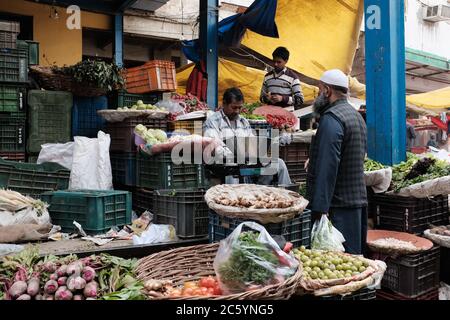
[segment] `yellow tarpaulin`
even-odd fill
[[[445,88],[441,89],[420,94],[416,94],[407,96],[406,99],[407,103],[413,105],[428,109],[445,109],[450,108],[450,86]]]
[[[266,72],[253,68],[247,67],[243,65],[220,58],[218,67],[219,71],[219,79],[218,83],[219,91],[219,103],[221,103],[221,98],[225,90],[230,87],[237,87],[241,89],[247,102],[254,102],[259,101],[259,97],[265,73]],[[193,63],[177,70],[177,92],[184,95],[186,92],[186,87],[188,78],[194,67]],[[302,88],[305,98],[305,102],[312,102],[318,94],[318,89],[317,87],[302,83]]]
[[[291,54],[288,66],[293,69],[311,78],[319,79],[323,72],[330,69],[338,68],[346,74],[350,74],[357,46],[363,14],[364,1],[360,0],[309,0],[305,1],[293,0],[278,0],[276,19],[280,38],[265,37],[250,31],[245,33],[242,44],[271,59],[273,50],[280,45],[288,48]]]

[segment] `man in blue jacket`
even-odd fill
[[[313,216],[316,220],[323,214],[329,214],[332,223],[343,235],[346,240],[344,244],[347,253],[361,254],[365,246],[367,234],[367,197],[364,176],[364,160],[366,152],[367,142],[366,126],[362,117],[349,103],[347,99],[348,89],[348,78],[341,70],[331,70],[324,73],[319,84],[319,95],[314,104],[314,111],[320,115],[320,120],[316,136],[312,142],[307,177],[307,198],[310,202],[310,208],[313,212]]]

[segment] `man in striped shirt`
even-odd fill
[[[287,68],[286,65],[289,59],[289,51],[284,47],[278,47],[273,53],[273,58],[274,70],[270,72],[265,76],[261,92],[260,100],[264,103],[290,109],[290,111],[301,109],[304,101],[304,97],[301,88],[300,81],[295,73]]]

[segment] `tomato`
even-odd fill
[[[210,288],[212,287],[208,288],[207,289],[208,293],[207,294],[208,296],[215,295],[215,291],[214,288]]]
[[[203,277],[199,282],[199,286],[202,287],[208,287],[207,285],[208,279],[207,277]]]
[[[219,285],[217,283],[214,288],[214,295],[222,295],[222,291]]]
[[[207,278],[205,282],[206,282],[206,283],[205,287],[210,288],[214,288],[214,287],[216,284],[216,280],[214,278],[210,276],[210,277]]]
[[[201,294],[202,296],[206,296],[208,293],[208,288],[204,287],[201,287],[200,290],[201,290]]]
[[[194,288],[192,289],[198,288],[198,283],[194,281],[189,281],[184,283],[184,288]]]
[[[185,288],[183,291],[183,296],[192,296],[194,293],[194,289],[190,288]]]
[[[202,290],[199,288],[193,290],[193,294],[191,294],[195,296],[199,296],[203,295]]]

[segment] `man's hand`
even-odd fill
[[[280,95],[276,94],[272,94],[270,98],[273,104],[274,103],[278,103],[282,101],[283,99],[284,98]]]

